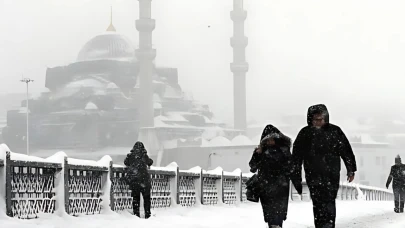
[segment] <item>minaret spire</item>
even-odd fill
[[[112,7],[111,5],[110,20],[110,25],[108,27],[106,31],[116,32],[116,30],[114,26],[113,25],[113,18]]]
[[[139,4],[139,18],[136,22],[136,28],[139,33],[139,47],[136,51],[136,56],[138,60],[140,66],[138,75],[139,79],[140,92],[142,99],[140,99],[140,127],[145,128],[154,127],[154,118],[153,95],[153,80],[154,60],[156,56],[156,49],[152,48],[152,33],[155,28],[155,20],[153,19],[151,14],[152,10],[151,0],[138,0]]]
[[[234,95],[233,93],[234,101],[234,128],[236,129],[245,131],[247,127],[246,109],[246,73],[248,72],[249,66],[246,61],[245,54],[245,49],[248,44],[248,39],[244,33],[244,23],[247,17],[247,11],[243,7],[243,0],[233,0],[233,9],[230,15],[233,22],[233,35],[230,40],[231,46],[233,49],[233,61],[230,65],[231,70],[233,74],[234,80]]]

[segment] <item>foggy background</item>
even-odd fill
[[[286,114],[305,114],[308,107],[315,103],[326,103],[330,110],[332,119],[364,116],[386,118],[397,118],[405,115],[404,99],[405,53],[405,1],[342,0],[338,1],[284,0],[252,0],[243,2],[248,15],[245,25],[245,34],[250,39],[246,51],[250,68],[247,74],[247,91],[248,119],[263,120]],[[137,47],[138,33],[135,28],[135,21],[138,17],[138,0],[0,0],[0,94],[25,92],[25,85],[19,81],[22,74],[35,80],[31,85],[30,92],[41,92],[44,88],[46,67],[66,65],[75,61],[80,49],[89,39],[104,32],[109,24],[110,6],[113,6],[113,23],[118,32],[128,36]],[[156,28],[153,32],[154,47],[157,51],[156,66],[176,67],[179,71],[179,84],[187,91],[192,91],[194,98],[209,105],[218,119],[232,123],[233,100],[232,93],[233,80],[229,65],[232,60],[232,50],[229,39],[232,35],[232,22],[229,15],[232,8],[232,0],[152,0],[152,18],[156,19]]]

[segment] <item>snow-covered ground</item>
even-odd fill
[[[34,227],[47,228],[99,228],[104,227],[109,228],[113,227],[120,228],[146,227],[151,228],[220,228],[228,227],[237,228],[257,227],[262,228],[266,227],[263,220],[260,204],[248,203],[237,206],[201,206],[191,209],[181,207],[154,211],[155,216],[148,220],[140,219],[127,213],[121,214],[116,213],[88,216],[77,217],[65,216],[61,217],[54,215],[43,215],[40,219],[26,220],[11,219],[6,217],[0,217],[0,221],[1,227],[14,228],[30,228]],[[337,228],[401,228],[405,227],[405,214],[395,214],[393,211],[393,202],[348,201],[339,201],[338,205]],[[306,228],[313,227],[312,204],[308,202],[294,202],[289,204],[289,212],[287,221],[284,226],[288,228]]]

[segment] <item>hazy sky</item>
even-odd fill
[[[405,1],[357,0],[322,1],[302,0],[249,0],[244,2],[248,15],[245,32],[249,39],[246,56],[251,68],[247,74],[248,116],[262,119],[283,113],[304,114],[308,106],[315,103],[326,103],[334,116],[364,116],[371,113],[405,115],[404,101],[405,97],[405,13]],[[0,93],[24,91],[25,87],[19,81],[21,74],[35,79],[32,91],[40,91],[44,86],[45,68],[73,63],[85,42],[97,35],[103,33],[108,26],[110,5],[114,7],[114,27],[136,43],[139,37],[133,22],[138,18],[138,0],[0,0]],[[229,15],[232,8],[232,0],[152,0],[152,14],[157,24],[152,36],[157,53],[156,63],[161,66],[178,67],[182,89],[193,92],[195,98],[209,105],[220,119],[230,119],[232,115],[232,75],[228,66],[232,59],[232,50],[228,41],[232,35],[232,22]]]

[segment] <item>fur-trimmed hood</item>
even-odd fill
[[[272,125],[267,125],[263,131],[261,138],[260,144],[265,140],[270,138],[274,140],[278,146],[282,147],[284,147],[282,146],[291,148],[291,144],[292,144],[291,140],[292,139],[285,135],[281,132],[281,131]]]

